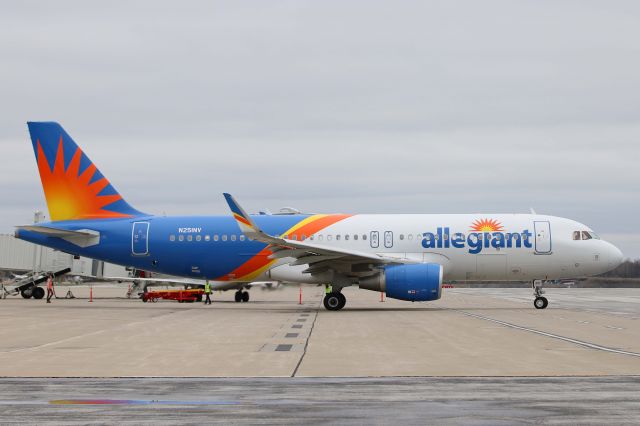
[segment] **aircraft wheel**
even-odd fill
[[[21,290],[21,296],[26,299],[30,299],[32,296],[32,292],[30,291],[27,292],[27,290]]]
[[[243,295],[242,294],[242,290],[241,292],[240,290],[235,293],[235,302],[238,303],[242,302]]]
[[[543,309],[547,308],[548,304],[548,300],[544,297],[537,297],[534,301],[534,305],[536,309]]]
[[[45,292],[43,288],[39,287],[35,287],[32,291],[32,297],[39,300],[44,298],[45,294]]]
[[[340,303],[338,311],[344,308],[346,304],[346,297],[341,293],[336,293],[339,295],[340,299]]]
[[[327,310],[332,311],[337,311],[343,308],[346,302],[346,298],[339,293],[334,292],[326,295],[323,301],[324,306]]]
[[[242,302],[249,302],[250,298],[250,296],[249,292],[244,291],[243,293],[242,291]]]

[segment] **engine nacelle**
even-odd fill
[[[426,264],[391,265],[384,268],[381,273],[373,277],[362,279],[359,284],[360,288],[376,291],[382,291],[386,292],[387,297],[409,301],[431,301],[440,299],[441,295],[443,274],[443,265],[432,263]]]

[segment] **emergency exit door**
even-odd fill
[[[389,231],[386,231],[384,234],[384,244],[386,248],[392,248],[393,246],[393,232]]]
[[[148,243],[149,229],[149,222],[134,222],[132,232],[132,254],[134,255],[141,256],[148,255],[149,251]]]
[[[535,252],[539,254],[547,254],[551,253],[552,247],[551,237],[550,222],[546,221],[534,221],[535,241]]]
[[[377,231],[372,231],[370,234],[370,244],[372,248],[378,248],[379,246],[379,232]]]

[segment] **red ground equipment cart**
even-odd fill
[[[201,301],[204,293],[204,289],[192,289],[188,290],[167,290],[149,291],[143,294],[142,297],[143,302],[156,302],[160,299],[171,300],[176,300],[181,303],[187,302],[188,303],[192,303],[197,301]]]

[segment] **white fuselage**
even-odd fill
[[[551,216],[524,214],[433,214],[426,215],[410,214],[394,215],[355,215],[326,228],[314,235],[304,236],[317,244],[348,250],[380,254],[385,256],[411,260],[417,263],[438,263],[444,266],[444,280],[489,280],[493,281],[570,279],[597,275],[615,268],[623,259],[622,253],[615,246],[598,238],[589,227],[572,220]],[[304,266],[290,266],[288,261],[283,260],[266,274],[267,279],[297,282],[324,283],[327,277],[303,274]],[[582,239],[584,231],[591,239]]]

